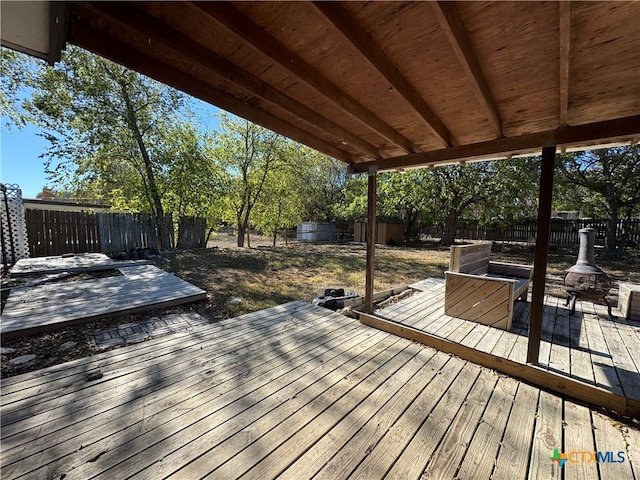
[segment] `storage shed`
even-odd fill
[[[328,242],[336,240],[336,228],[335,224],[329,223],[304,222],[297,227],[297,240],[301,241],[318,242]]]
[[[404,225],[403,221],[397,218],[389,217],[378,217],[376,224],[377,224],[376,243],[384,245],[401,245],[404,240]],[[365,243],[367,236],[367,222],[356,222],[354,225],[354,241],[356,242]]]

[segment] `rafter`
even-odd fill
[[[119,43],[116,39],[96,30],[95,26],[90,26],[78,21],[71,23],[69,38],[70,43],[76,43],[89,50],[96,52],[121,64],[223,109],[327,154],[348,163],[359,161],[346,151],[338,149],[321,139],[302,130],[255,107],[218,90],[212,86],[204,83],[162,62],[143,53],[133,51],[129,46]]]
[[[61,59],[61,53],[64,48],[67,37],[67,30],[69,19],[69,13],[70,11],[69,2],[50,2],[49,52],[47,58],[48,64],[53,65]]]
[[[102,2],[91,4],[90,8],[94,8],[115,21],[125,25],[149,37],[155,45],[160,45],[187,59],[219,77],[240,87],[249,93],[291,113],[314,128],[320,128],[343,144],[348,144],[357,149],[364,152],[371,158],[382,158],[381,153],[376,147],[365,141],[301,103],[283,93],[208,49],[177,30],[161,22],[151,15],[128,3]]]
[[[225,2],[193,2],[192,5],[200,10],[208,18],[234,35],[238,36],[254,49],[270,58],[279,64],[290,73],[320,93],[346,113],[371,130],[406,152],[414,152],[418,149],[406,138],[341,90],[322,75],[312,66],[282,44],[274,37],[232,5]]]
[[[503,137],[503,127],[501,118],[479,63],[470,43],[464,26],[459,16],[454,2],[444,1],[430,2],[434,15],[438,21],[460,64],[470,81],[475,95],[486,114],[492,128],[498,138]]]
[[[449,146],[453,143],[451,134],[439,117],[435,114],[428,104],[404,76],[372,40],[367,33],[339,2],[319,2],[315,1],[313,4],[318,12],[324,16],[335,28],[342,38],[352,45],[368,62],[376,70],[388,81],[425,123],[431,134],[435,135],[445,146]]]
[[[569,126],[543,132],[512,137],[505,137],[480,143],[450,147],[443,149],[402,156],[381,160],[360,163],[352,166],[352,173],[364,173],[375,167],[379,171],[385,171],[396,170],[400,168],[416,168],[451,163],[462,160],[472,160],[493,159],[510,155],[515,155],[539,153],[543,147],[552,145],[570,147],[574,145],[596,145],[604,143],[628,142],[640,134],[640,116],[633,116],[624,118],[577,126]]]
[[[559,68],[560,76],[559,80],[560,102],[559,108],[560,126],[568,125],[569,84],[570,47],[571,39],[571,1],[567,0],[561,0],[559,3]]]

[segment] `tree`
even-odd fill
[[[628,146],[588,151],[560,156],[559,166],[559,180],[566,186],[577,186],[589,192],[596,194],[596,198],[591,197],[591,202],[599,200],[606,211],[608,222],[604,258],[620,260],[624,254],[630,232],[629,227],[631,218],[640,208],[640,146]],[[618,237],[617,233],[617,227],[620,217],[626,226]]]
[[[178,113],[185,107],[186,97],[181,93],[137,73],[80,49],[69,47],[60,62],[54,67],[44,66],[28,75],[28,84],[33,90],[31,99],[24,103],[33,121],[44,129],[44,137],[51,143],[44,155],[47,169],[57,188],[79,192],[84,196],[107,197],[117,206],[152,213],[156,221],[160,248],[170,247],[160,184],[165,167],[157,153],[162,150],[163,133],[178,121]]]
[[[398,217],[404,219],[404,232],[405,242],[409,240],[415,232],[415,226],[422,217],[429,204],[432,187],[431,171],[427,169],[420,169],[381,175],[379,179],[380,186],[379,191],[380,210],[382,214]]]
[[[467,165],[450,165],[401,173],[397,172],[378,175],[379,188],[378,211],[383,214],[402,217],[405,222],[405,239],[409,235],[415,223],[420,219],[444,226],[441,242],[446,245],[453,244],[460,219],[470,217],[482,223],[533,216],[535,210],[540,161],[529,159],[513,159],[490,162],[471,163]],[[366,214],[366,177],[349,181],[346,195],[347,205],[343,212],[346,216],[364,218]]]
[[[214,146],[209,143],[209,137],[190,123],[173,125],[162,133],[166,137],[157,153],[165,167],[161,189],[165,210],[174,212],[174,220],[180,221],[186,217],[200,217],[206,219],[208,227],[207,241],[213,231],[217,229],[224,215],[224,197],[227,193],[223,171],[215,157]]]
[[[535,197],[539,176],[536,172],[540,163],[529,159],[513,159],[436,167],[428,171],[431,174],[424,178],[427,193],[428,203],[425,209],[433,220],[444,225],[441,243],[445,245],[453,245],[459,221],[466,215],[482,223],[508,218],[512,219],[521,216],[530,216],[535,204]]]
[[[254,219],[256,225],[264,235],[272,236],[274,247],[276,244],[278,229],[298,225],[303,219],[301,206],[303,202],[303,191],[288,163],[273,171],[263,189],[263,193],[256,205]]]
[[[251,223],[253,209],[260,199],[267,181],[273,176],[274,171],[281,167],[285,160],[284,151],[286,143],[284,138],[280,135],[244,120],[223,113],[219,118],[222,131],[215,139],[216,149],[216,156],[225,170],[229,187],[228,201],[237,226],[237,245],[243,248],[245,237]]]
[[[28,113],[22,108],[20,94],[32,69],[36,69],[37,65],[34,59],[26,55],[7,48],[2,47],[0,50],[0,69],[2,74],[0,77],[0,114],[7,119],[5,126],[9,131],[12,125],[22,128],[29,120]]]
[[[340,216],[340,210],[345,198],[346,166],[338,160],[304,146],[300,146],[297,150],[294,178],[301,190],[301,207],[303,219],[312,222],[335,222]]]

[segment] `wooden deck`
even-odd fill
[[[3,339],[55,330],[71,325],[88,322],[99,318],[171,306],[206,299],[206,292],[183,280],[152,265],[138,265],[118,269],[124,275],[82,281],[13,288],[3,310],[0,330]]]
[[[621,317],[610,318],[604,305],[578,300],[575,314],[571,316],[564,300],[556,297],[546,297],[543,317],[543,328],[539,362],[542,369],[563,375],[634,400],[640,400],[640,322],[625,319]],[[507,331],[444,315],[444,286],[434,282],[423,287],[423,291],[401,302],[376,312],[376,316],[416,328],[437,337],[524,365],[526,361],[528,326],[531,303],[516,302],[516,311],[511,329]],[[613,313],[620,315],[614,307]]]
[[[11,277],[20,277],[29,275],[50,274],[62,272],[76,272],[93,271],[113,269],[117,268],[150,264],[148,260],[122,261],[113,260],[106,255],[101,253],[82,253],[67,257],[59,256],[52,256],[20,259],[11,269]]]
[[[640,432],[620,424],[593,409],[423,345],[365,326],[353,320],[299,301],[202,327],[195,331],[156,339],[2,381],[0,476],[4,479],[177,478],[259,479],[280,478],[510,479],[539,478],[640,479]],[[577,453],[562,469],[550,459],[556,448],[560,453],[591,452],[622,452],[623,463],[581,462]],[[88,374],[100,371],[99,380],[88,381]]]

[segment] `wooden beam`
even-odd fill
[[[497,138],[504,137],[502,121],[477,58],[472,48],[464,26],[460,18],[454,2],[446,1],[430,2],[433,12],[441,27],[467,77],[470,81],[475,95],[484,111]]]
[[[291,51],[274,37],[232,5],[226,2],[192,2],[193,7],[200,9],[207,18],[215,22],[226,30],[242,39],[250,46],[257,51],[273,60],[290,73],[317,91],[354,119],[385,139],[406,152],[418,151],[412,142],[395,130],[332,83],[312,66],[295,53]]]
[[[523,364],[466,346],[428,333],[408,325],[402,324],[365,313],[359,313],[359,318],[361,323],[406,339],[418,342],[436,349],[525,381],[529,383],[565,396],[613,410],[621,414],[636,417],[640,416],[640,401],[618,395],[593,385],[528,364]]]
[[[58,1],[56,2],[49,2],[49,50],[47,56],[47,61],[49,65],[53,65],[61,59],[61,52],[65,49],[66,45],[70,14],[69,1]]]
[[[375,247],[377,232],[376,214],[377,200],[377,171],[373,168],[368,171],[368,195],[367,199],[368,211],[367,236],[366,270],[365,291],[365,313],[372,313],[374,309],[374,283],[375,261]]]
[[[160,45],[172,51],[175,55],[183,57],[219,77],[243,89],[249,93],[291,113],[314,128],[320,128],[343,144],[349,145],[373,158],[383,157],[376,147],[365,141],[303,104],[283,93],[203,46],[186,35],[131,4],[122,2],[98,2],[89,5],[90,7],[127,27],[148,37],[156,47]]]
[[[340,149],[292,125],[261,110],[254,105],[235,98],[160,61],[120,43],[115,39],[104,34],[80,21],[76,21],[71,24],[69,41],[159,81],[246,119],[347,163],[354,163],[358,161],[350,153]],[[80,8],[77,4],[74,9]]]
[[[339,2],[316,1],[312,3],[318,12],[326,18],[335,28],[345,41],[349,43],[368,61],[370,65],[382,75],[405,100],[424,122],[431,134],[435,136],[446,146],[452,145],[452,135],[444,124],[422,97],[389,59],[372,40],[367,33],[355,20]]]
[[[640,133],[640,115],[630,117],[622,118],[578,126],[569,126],[543,132],[503,138],[473,144],[450,147],[449,148],[360,163],[353,166],[353,173],[366,173],[371,166],[378,168],[378,171],[387,171],[402,168],[415,168],[455,162],[461,160],[474,160],[493,159],[510,155],[539,153],[545,145],[555,145],[567,147],[580,147],[608,142],[628,141]]]
[[[569,88],[570,58],[571,28],[571,0],[561,0],[559,3],[559,70],[560,76],[559,80],[560,100],[559,110],[560,126],[568,126]]]
[[[531,311],[529,325],[527,359],[527,363],[537,364],[539,359],[539,353],[542,328],[547,261],[550,232],[552,199],[556,148],[553,146],[543,148],[540,180],[538,214],[533,276]]]

